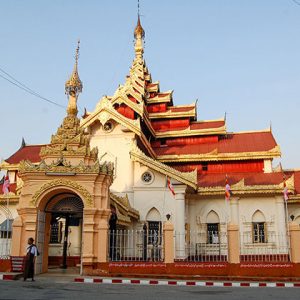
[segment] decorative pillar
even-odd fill
[[[229,223],[227,226],[227,230],[228,248],[228,262],[233,264],[237,264],[240,263],[240,254],[239,231],[239,227],[237,224]]]
[[[23,252],[19,250],[21,250],[21,245],[22,229],[23,225],[22,218],[19,216],[15,218],[12,225],[13,227],[12,243],[11,248],[11,256],[18,256],[23,255]]]
[[[285,205],[284,200],[282,196],[278,196],[276,197],[276,201],[277,219],[278,237],[276,237],[276,241],[279,249],[285,249],[285,245],[287,245],[287,233],[286,218]]]
[[[290,239],[290,250],[291,256],[290,258],[292,263],[300,263],[300,250],[299,252],[300,246],[300,226],[295,222],[291,222],[289,223]]]
[[[94,253],[94,235],[95,231],[94,228],[95,222],[94,218],[95,218],[96,209],[94,208],[84,208],[83,221],[83,237],[82,235],[83,242],[82,257],[82,261],[83,265],[92,265],[95,254]]]
[[[108,221],[110,210],[105,210],[104,212],[103,210],[98,226],[98,245],[97,262],[101,263],[105,263],[108,262],[108,254],[109,250],[108,237],[108,229],[109,231]]]
[[[164,236],[164,258],[165,256],[164,262],[167,263],[174,263],[174,227],[172,223],[168,220],[169,221],[164,222],[163,228]]]
[[[230,202],[230,222],[233,224],[239,224],[239,201],[238,203],[239,198],[235,197],[231,197]]]
[[[25,255],[26,253],[26,248],[28,241],[28,239],[32,237],[34,239],[36,239],[37,223],[37,209],[34,207],[27,207],[18,210],[18,214],[21,216],[23,222],[22,233],[19,252],[21,256]],[[14,245],[11,246],[14,247]]]
[[[174,185],[175,197],[175,202],[176,200],[175,207],[176,214],[175,223],[175,233],[176,257],[181,259],[185,258],[185,194],[186,186],[184,185]]]

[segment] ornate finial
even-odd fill
[[[22,137],[21,148],[23,148],[27,145],[26,144],[24,137]]]
[[[135,49],[136,57],[141,59],[144,51],[143,46],[143,40],[145,36],[145,32],[142,26],[141,27],[140,16],[140,5],[139,0],[138,1],[138,19],[137,24],[134,31],[135,45]]]
[[[138,20],[137,25],[134,31],[134,38],[137,39],[139,38],[144,39],[145,36],[145,32],[142,26],[141,27],[140,16],[138,13]]]
[[[71,95],[76,96],[80,93],[82,92],[82,83],[79,77],[78,72],[78,63],[80,44],[80,40],[78,40],[78,44],[76,49],[75,58],[75,63],[73,71],[69,79],[65,84],[65,92],[67,95]]]

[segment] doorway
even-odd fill
[[[83,210],[84,206],[81,198],[76,195],[63,193],[55,196],[48,200],[43,211],[39,209],[37,219],[37,246],[40,251],[40,256],[37,257],[36,264],[36,272],[37,274],[55,269],[58,271],[68,269],[68,272],[72,271],[78,273],[80,272],[82,245]]]

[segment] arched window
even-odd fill
[[[211,210],[208,214],[206,218],[207,228],[207,243],[210,244],[218,244],[219,242],[219,236],[220,222],[218,214],[215,211]]]
[[[156,245],[161,244],[161,216],[159,212],[156,208],[153,207],[148,213],[146,217],[147,222],[148,236],[148,244]]]
[[[258,210],[253,214],[252,219],[252,237],[253,243],[265,243],[267,242],[266,231],[266,224],[264,214],[259,210]]]

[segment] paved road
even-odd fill
[[[288,300],[300,299],[300,288],[226,288],[196,287],[170,286],[144,286],[122,285],[87,284],[75,283],[68,279],[42,278],[38,277],[36,282],[10,281],[0,281],[0,299],[4,300],[23,299],[21,300],[60,299],[70,299],[74,300],[79,299],[85,300],[94,299],[113,300],[111,299],[124,300],[141,300],[145,299],[182,300],[182,299],[195,300],[203,299],[208,300],[245,300],[249,299],[260,300],[275,300],[290,299]]]

